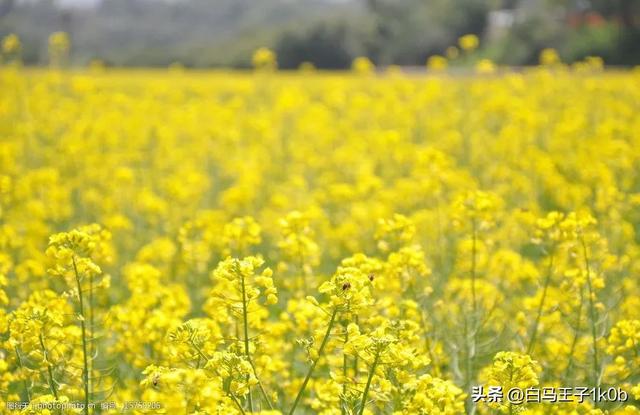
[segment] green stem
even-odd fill
[[[92,358],[88,360],[88,374],[89,372],[88,380],[89,382],[88,389],[90,393],[89,400],[93,402],[93,360],[95,352],[94,325],[94,284],[94,280],[92,275],[90,275],[89,282],[89,299],[88,303],[89,325],[90,340],[89,347],[89,355]]]
[[[238,265],[236,261],[236,268],[241,280],[242,301],[243,309],[244,344],[246,357],[252,368],[254,376],[255,376],[258,382],[259,389],[264,399],[271,410],[274,409],[273,405],[264,388],[261,381],[259,380],[258,375],[250,354],[248,328],[248,316],[246,292],[246,286],[244,277],[241,273]],[[251,389],[249,389],[248,399],[251,412],[253,412],[253,405],[251,393]]]
[[[242,415],[245,415],[245,412],[242,406],[238,400],[232,392],[229,392],[229,395],[240,411]]]
[[[464,320],[463,334],[465,353],[465,358],[464,389],[469,390],[471,385],[474,369],[475,347],[474,341],[475,337],[469,335],[469,327],[470,323],[466,317]],[[468,414],[473,414],[475,410],[475,404],[470,397],[465,400],[465,407]]]
[[[353,360],[353,377],[357,382],[357,379],[359,371],[358,365],[359,361],[358,356],[356,353]],[[356,326],[357,325],[359,325],[359,318],[356,314],[355,319]]]
[[[370,370],[363,394],[361,404],[360,403],[359,415],[363,415],[366,404],[366,401],[371,383],[377,366],[379,361],[380,351],[378,350],[375,355],[374,361]]]
[[[249,362],[252,367],[254,375],[256,378],[258,382],[258,386],[260,391],[270,410],[274,410],[273,404],[272,403],[264,388],[262,383],[258,377],[258,375],[254,364],[252,360],[253,359],[248,358]]]
[[[472,261],[470,273],[471,275],[472,306],[472,315],[473,321],[475,321],[477,309],[476,284],[476,265],[477,243],[477,229],[475,217],[472,221]],[[475,326],[475,322],[473,325]]]
[[[29,402],[31,401],[31,397],[30,388],[28,384],[27,379],[24,379],[23,382],[28,403]],[[17,345],[14,350],[17,358],[17,361],[19,368],[23,369],[22,359],[19,353],[19,352]]]
[[[344,382],[342,386],[342,390],[341,409],[341,415],[345,415],[346,413],[344,398],[346,396],[347,388],[346,381],[348,370],[347,365],[348,367],[348,359],[346,353],[343,352],[343,372]],[[348,332],[346,327],[344,327],[345,333],[345,337],[344,342],[345,346],[348,341],[349,335],[348,337]]]
[[[238,265],[236,260],[236,265],[237,271],[240,277],[241,282],[242,302],[243,323],[244,337],[244,341],[245,355],[250,362],[249,334],[248,336],[248,315],[247,310],[246,289],[244,276],[241,272]],[[249,386],[248,395],[248,400],[249,408],[250,412],[253,412],[253,403],[251,389]],[[247,379],[250,377],[247,375]]]
[[[475,366],[475,359],[476,351],[478,326],[477,322],[478,318],[477,301],[476,284],[477,274],[476,270],[477,264],[477,226],[476,219],[472,218],[472,260],[470,272],[471,276],[472,310],[469,323],[467,323],[467,319],[465,318],[464,338],[466,346],[466,361],[465,390],[469,388],[472,380]],[[472,399],[467,399],[465,406],[472,415],[475,411],[475,404]],[[469,336],[469,329],[471,332]]]
[[[48,377],[49,385],[50,389],[56,400],[59,400],[53,377],[53,373],[51,365],[49,361],[48,354],[44,339],[41,332],[39,335],[39,340],[43,351],[43,355],[47,365]]]
[[[423,312],[420,309],[420,317],[421,323],[423,330],[424,336],[425,348],[427,352],[433,372],[436,377],[440,377],[440,369],[434,353],[432,349],[431,340],[428,333],[426,320]]]
[[[334,324],[338,309],[334,308],[325,334],[320,346],[318,350],[318,357],[314,361],[310,367],[307,373],[303,382],[294,402],[292,407],[288,413],[290,415],[294,414],[294,412],[302,397],[305,389],[310,378],[317,364],[322,356],[325,347]]]
[[[597,388],[600,386],[599,363],[597,343],[596,322],[596,313],[594,301],[595,296],[592,285],[591,275],[589,262],[587,248],[583,237],[579,237],[583,250],[585,265],[587,276],[587,283],[589,298],[589,309],[591,326],[591,330],[593,349],[593,368],[594,384]],[[597,408],[597,400],[593,403]]]
[[[75,257],[72,257],[73,268],[74,270],[77,286],[79,300],[81,332],[82,336],[83,358],[83,367],[84,405],[83,411],[85,415],[89,415],[89,396],[88,363],[87,349],[86,332],[84,313],[84,306],[81,282],[77,268]]]
[[[580,301],[577,312],[577,321],[573,339],[568,357],[568,361],[566,369],[564,375],[564,383],[566,384],[570,377],[573,366],[574,355],[577,345],[581,329],[582,314],[582,310],[584,299],[583,289],[584,288],[580,287]]]
[[[546,298],[552,275],[552,271],[554,258],[553,251],[551,251],[547,273],[545,278],[542,296],[540,302],[538,306],[536,317],[533,325],[530,340],[527,349],[527,354],[531,355],[534,349],[536,339],[539,326]]]

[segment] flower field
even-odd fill
[[[379,73],[276,72],[218,72],[93,69],[75,71],[8,68],[0,70],[0,389],[1,413],[296,414],[640,414],[640,71],[608,71],[587,64],[574,68],[560,66],[470,75]],[[570,396],[557,401],[490,399],[489,387],[545,391],[572,388]],[[577,396],[581,387],[618,390],[618,397]],[[34,403],[82,404],[70,410]]]

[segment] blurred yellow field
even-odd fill
[[[498,72],[488,66],[475,75],[372,73],[365,64],[358,72],[220,72],[125,70],[60,71],[5,68],[0,71],[0,388],[3,413],[300,414],[640,414],[640,72],[601,70],[597,64]],[[538,391],[538,399],[506,399],[512,389]],[[491,401],[499,386],[504,399]],[[604,399],[595,388],[610,392]],[[560,388],[570,388],[563,400]]]

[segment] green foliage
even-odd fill
[[[339,69],[348,67],[353,59],[358,54],[354,52],[355,36],[346,24],[339,22],[335,24],[321,22],[302,32],[285,32],[278,40],[275,48],[278,58],[280,67],[284,69],[294,69],[304,62],[309,62],[320,68]]]
[[[581,60],[588,56],[601,56],[607,61],[611,61],[615,56],[616,51],[620,41],[621,32],[616,25],[610,24],[596,27],[583,27],[569,33],[561,51],[562,55],[566,60],[571,61]]]

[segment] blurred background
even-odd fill
[[[470,62],[482,58],[509,65],[536,64],[541,51],[546,48],[556,48],[563,61],[571,63],[589,56],[601,56],[608,65],[640,65],[640,0],[263,0],[0,0],[0,38],[12,33],[18,34],[22,43],[22,59],[26,64],[37,65],[47,63],[47,39],[52,32],[67,31],[71,41],[70,63],[81,66],[97,59],[109,66],[166,66],[176,62],[188,67],[250,67],[253,50],[263,46],[275,50],[280,68],[298,68],[302,62],[311,62],[315,67],[329,69],[348,68],[355,56],[366,56],[377,65],[423,66],[429,57],[435,55],[453,57],[458,51],[453,47],[461,35],[474,34],[480,38],[480,47],[462,57]]]

